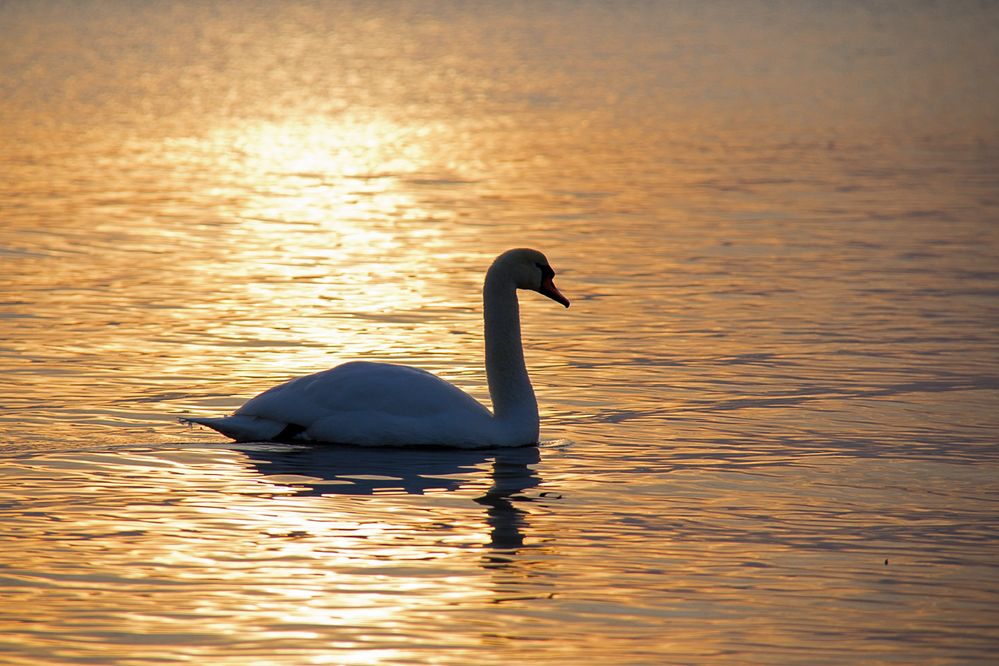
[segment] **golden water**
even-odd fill
[[[988,663],[999,648],[999,487],[999,332],[999,85],[998,11],[990,5],[700,3],[489,5],[346,3],[45,3],[0,4],[0,661],[7,663],[572,663]],[[353,359],[388,360],[432,369],[485,401],[479,291],[485,266],[503,248],[527,245],[546,251],[573,306],[567,311],[531,293],[521,299],[528,361],[541,406],[543,447],[515,452],[376,451],[230,444],[177,423],[178,416],[224,414],[276,382]]]

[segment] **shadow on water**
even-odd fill
[[[531,466],[540,461],[539,449],[535,447],[509,449],[475,450],[384,448],[365,448],[335,445],[308,446],[277,445],[239,449],[249,458],[257,472],[269,478],[289,477],[282,480],[295,489],[297,495],[308,496],[396,494],[422,495],[430,491],[455,491],[462,487],[480,483],[487,467],[490,485],[475,501],[486,508],[486,521],[490,528],[490,548],[505,550],[523,547],[527,512],[515,506],[515,502],[530,499],[520,494],[541,484],[541,478]]]

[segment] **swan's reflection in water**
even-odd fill
[[[515,502],[529,499],[522,492],[540,485],[541,479],[532,466],[540,461],[538,447],[499,449],[465,450],[421,448],[367,448],[333,445],[260,445],[241,449],[259,473],[271,479],[282,480],[302,496],[400,494],[420,495],[435,491],[455,491],[462,487],[490,483],[483,494],[474,500],[486,508],[486,522],[490,529],[489,547],[500,550],[515,550],[523,547],[527,512],[515,506]]]
[[[525,489],[536,486],[540,483],[540,478],[528,465],[539,460],[538,449],[534,447],[527,449],[519,449],[498,453],[492,460],[491,486],[484,495],[474,500],[487,508],[487,522],[491,529],[490,545],[497,549],[518,549],[524,546],[524,530],[526,526],[526,512],[513,504],[516,499],[524,499],[520,495]],[[514,451],[523,453],[511,455]]]

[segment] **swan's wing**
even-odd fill
[[[425,419],[433,417],[470,418],[490,417],[488,410],[470,396],[451,384],[432,374],[412,367],[370,362],[350,362],[325,371],[294,379],[264,392],[243,405],[235,414],[274,420],[307,427],[327,417],[357,415]]]

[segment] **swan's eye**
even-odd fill
[[[536,263],[535,265],[541,270],[542,276],[542,281],[549,279],[553,279],[555,275],[554,270],[550,266],[546,264]]]

